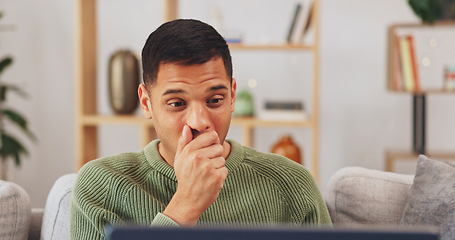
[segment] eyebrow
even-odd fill
[[[164,96],[165,95],[179,93],[183,93],[184,91],[180,89],[170,89],[166,91],[162,94]]]
[[[223,89],[227,89],[228,88],[224,85],[216,85],[218,86],[214,86],[209,89],[212,91],[214,91]]]
[[[168,89],[170,90],[166,90],[162,95],[163,96],[170,94],[182,93],[186,92],[184,90],[180,89]],[[223,89],[229,89],[224,85],[216,85],[218,86],[214,86],[209,89],[211,91],[215,91]]]

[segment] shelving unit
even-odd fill
[[[413,141],[412,150],[386,150],[386,171],[395,172],[395,163],[399,160],[407,160],[412,159],[416,161],[419,154],[426,154],[426,155],[441,159],[455,159],[455,152],[428,151],[425,147],[426,143],[426,125],[427,121],[426,116],[426,96],[430,94],[450,94],[455,92],[443,89],[442,84],[442,78],[438,81],[441,81],[441,88],[425,88],[414,91],[408,91],[395,88],[395,82],[397,73],[394,69],[399,65],[396,52],[395,39],[396,30],[400,28],[413,29],[420,29],[438,27],[447,27],[454,28],[455,32],[455,22],[451,21],[446,21],[442,22],[436,22],[434,26],[426,24],[396,24],[389,27],[388,32],[388,74],[387,87],[389,91],[400,93],[412,94],[413,100],[413,110],[412,123]]]
[[[388,150],[386,153],[386,171],[390,172],[394,172],[395,170],[395,164],[397,160],[408,161],[413,161],[415,162],[418,158],[419,154],[410,151],[402,150]],[[438,151],[431,155],[431,157],[442,160],[452,160],[452,162],[455,158],[455,152],[448,152],[450,151],[444,152]]]
[[[76,170],[91,160],[98,158],[98,127],[106,125],[132,125],[140,127],[140,142],[143,147],[156,137],[152,122],[142,117],[133,115],[129,116],[115,115],[99,115],[97,111],[96,93],[97,49],[96,0],[77,0],[77,23],[78,27],[77,42],[76,111]],[[319,58],[318,49],[319,23],[318,19],[319,7],[319,0],[313,0],[313,12],[311,21],[314,34],[313,45],[296,45],[292,44],[276,45],[250,45],[234,44],[229,46],[232,51],[241,51],[245,50],[254,51],[272,50],[281,51],[311,51],[313,55],[313,67],[312,86],[311,102],[312,106],[311,118],[305,121],[266,121],[251,117],[246,118],[234,117],[230,125],[242,128],[242,143],[247,146],[253,146],[253,130],[258,127],[293,127],[311,129],[311,159],[307,160],[310,164],[310,170],[317,181],[319,174],[318,154],[319,144],[319,133],[318,129],[319,115],[319,104],[318,97],[319,87],[318,83],[319,75]],[[164,9],[164,21],[168,21],[178,17],[178,0],[163,0],[165,4]]]

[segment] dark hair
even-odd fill
[[[223,61],[228,76],[232,81],[232,62],[230,52],[227,44],[223,37],[211,26],[198,20],[188,19],[178,19],[163,24],[153,32],[149,36],[142,51],[143,80],[147,87],[153,86],[156,80],[160,64],[167,63],[175,63],[185,65],[202,64],[216,57],[221,57]]]

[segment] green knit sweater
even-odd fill
[[[173,168],[160,156],[157,146],[160,140],[155,140],[138,153],[125,153],[114,156],[101,158],[87,163],[80,171],[73,192],[70,211],[72,239],[104,239],[104,228],[106,224],[117,224],[130,223],[165,226],[178,225],[162,213],[177,189],[177,181]],[[326,206],[314,180],[308,171],[300,165],[278,155],[262,153],[230,140],[231,152],[226,161],[226,166],[229,172],[218,198],[203,214],[200,218],[198,224],[220,224],[224,223],[235,224],[290,224],[294,225],[313,224],[332,224]]]

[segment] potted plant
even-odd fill
[[[18,86],[4,83],[3,79],[1,78],[3,71],[13,63],[13,57],[7,56],[0,59],[0,160],[1,166],[0,179],[6,180],[8,172],[7,167],[7,160],[13,159],[16,166],[21,166],[21,156],[29,153],[23,144],[19,140],[6,130],[7,122],[9,122],[21,129],[31,140],[35,141],[37,139],[28,127],[27,120],[20,114],[6,104],[8,93],[11,92],[17,93],[19,96],[26,97],[26,93],[19,88]],[[0,19],[3,15],[0,11]]]
[[[438,20],[446,20],[455,19],[455,0],[408,0],[409,5],[417,16],[425,23],[432,24]]]

